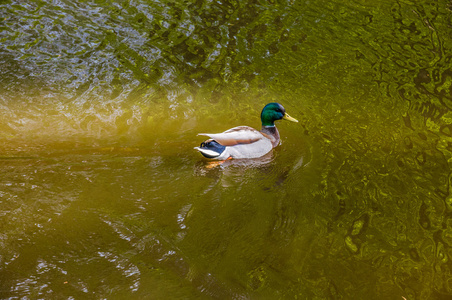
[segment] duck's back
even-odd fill
[[[221,133],[212,134],[208,133],[201,133],[197,135],[204,135],[209,137],[224,146],[234,146],[240,144],[249,144],[263,138],[263,135],[258,131],[251,127],[247,126],[238,126],[225,131]]]

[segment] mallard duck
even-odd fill
[[[263,109],[261,113],[262,128],[260,131],[248,126],[241,126],[235,127],[221,133],[214,134],[206,133],[197,134],[210,137],[199,146],[194,148],[199,151],[204,156],[210,159],[219,160],[253,158],[257,158],[266,154],[279,144],[280,140],[279,132],[275,126],[274,122],[283,119],[298,123],[298,121],[286,113],[284,107],[278,103],[269,103]]]

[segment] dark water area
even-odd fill
[[[452,298],[452,205],[451,186],[452,138],[452,1],[295,1],[65,1],[2,1],[0,7],[0,299],[446,299]],[[214,167],[192,148],[202,142],[199,132],[220,132],[240,124],[260,128],[259,114],[264,104],[279,101],[299,123],[279,122],[282,144],[262,159],[229,161]]]

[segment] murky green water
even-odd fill
[[[450,193],[452,146],[452,2],[444,0],[436,1],[191,1],[3,1],[0,5],[0,298],[20,299],[404,299],[447,299],[452,296],[452,197]],[[231,161],[209,169],[204,159],[192,149],[204,139],[197,132],[220,132],[236,125],[260,126],[259,113],[265,103],[279,101],[300,123],[279,122],[282,144],[270,156],[254,161]]]

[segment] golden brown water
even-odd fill
[[[452,295],[450,169],[452,137],[451,88],[451,4],[446,1],[381,1],[375,4],[356,1],[236,1],[154,2],[141,0],[116,2],[54,1],[2,1],[0,7],[0,299],[10,299],[380,299],[446,299]],[[220,132],[240,124],[260,128],[259,114],[266,102],[280,101],[289,113],[301,123],[278,122],[283,143],[268,156],[256,160],[230,161],[212,168],[193,148],[203,140],[197,132]]]

